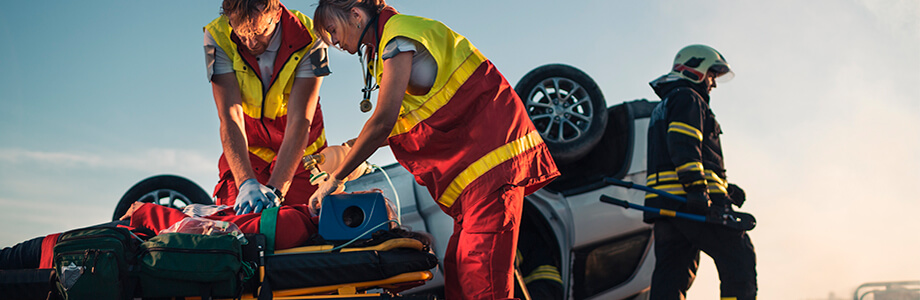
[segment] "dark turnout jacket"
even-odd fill
[[[648,134],[647,163],[648,176],[646,185],[677,195],[685,195],[687,189],[704,188],[708,191],[715,207],[728,204],[726,179],[721,146],[719,137],[722,132],[719,124],[709,106],[709,95],[702,86],[683,79],[672,79],[664,76],[650,84],[662,101],[656,106],[651,115]],[[651,207],[686,211],[684,204],[649,193],[644,204]],[[650,223],[657,214],[645,213],[645,221]]]

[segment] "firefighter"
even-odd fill
[[[713,48],[703,45],[690,45],[680,50],[674,60],[671,72],[650,82],[651,87],[662,100],[652,112],[648,135],[648,186],[686,197],[687,203],[683,204],[649,193],[645,201],[647,206],[706,215],[712,211],[729,208],[733,204],[740,206],[743,202],[743,192],[736,186],[727,184],[720,139],[721,129],[709,105],[711,90],[717,86],[716,82],[730,79],[734,74],[724,57]],[[748,235],[745,231],[709,224],[645,213],[645,221],[654,224],[656,264],[652,279],[650,299],[684,299],[697,271],[700,250],[713,258],[719,272],[722,299],[755,299],[757,292],[754,248]],[[730,189],[733,193],[734,198],[729,197]]]
[[[357,166],[384,144],[388,144],[398,162],[414,175],[417,181],[427,187],[433,198],[455,222],[444,260],[445,272],[445,292],[447,299],[505,299],[513,297],[513,261],[522,211],[523,197],[543,186],[559,174],[546,146],[530,120],[521,101],[501,73],[465,38],[438,21],[400,14],[382,0],[320,0],[315,12],[316,30],[327,43],[351,54],[358,54],[367,65],[365,80],[366,99],[375,87],[374,78],[380,85],[375,109],[356,139],[345,161],[322,182],[311,200],[311,205],[318,208],[323,197],[342,188],[342,180]],[[363,108],[371,110],[369,100],[363,100]]]
[[[311,19],[297,11],[289,10],[277,0],[223,0],[220,16],[204,27],[204,44],[208,78],[211,83],[220,122],[219,128],[223,151],[219,161],[219,181],[214,190],[214,196],[217,204],[234,206],[237,214],[258,212],[265,208],[280,204],[279,198],[291,204],[306,204],[315,187],[309,184],[309,172],[300,166],[301,157],[318,152],[326,146],[322,116],[318,100],[318,93],[323,77],[329,74],[325,44],[314,36]]]

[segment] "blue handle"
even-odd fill
[[[630,182],[620,180],[610,177],[605,177],[604,179],[605,183],[628,188],[632,188],[659,195],[668,199],[685,203],[687,202],[686,198],[679,196],[663,191],[646,186]]]
[[[639,210],[665,216],[682,218],[700,222],[706,222],[707,220],[705,216],[675,211],[649,207],[610,197],[602,194],[599,199],[603,202]]]

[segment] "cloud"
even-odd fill
[[[181,173],[214,173],[216,161],[212,155],[206,155],[193,151],[177,149],[155,149],[138,152],[116,152],[92,153],[40,151],[12,148],[0,148],[0,164],[7,165],[31,165],[41,167],[47,167],[73,169],[97,169],[142,171],[150,173],[161,171],[165,169]]]
[[[916,18],[920,13],[920,2],[913,0],[898,0],[888,1],[866,0],[856,0],[855,2],[864,8],[873,16],[876,21],[887,29],[895,32],[902,31],[906,31],[916,37],[920,37],[920,18]]]

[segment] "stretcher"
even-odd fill
[[[434,277],[430,270],[437,266],[438,260],[419,240],[408,238],[394,238],[374,246],[355,248],[343,248],[336,253],[320,252],[332,250],[332,245],[309,246],[275,251],[273,255],[263,258],[258,275],[249,285],[250,289],[244,294],[242,299],[382,299],[401,298],[398,293],[424,284]],[[263,293],[270,293],[273,297],[268,297]],[[369,290],[381,291],[369,293]]]
[[[270,249],[274,244],[274,228],[277,209],[263,211],[260,228],[261,233],[244,235],[247,243],[239,249],[237,260],[258,271],[246,281],[236,281],[241,289],[231,288],[227,294],[239,295],[238,291],[242,291],[241,299],[432,299],[427,297],[403,297],[398,293],[424,284],[434,276],[430,271],[438,265],[438,260],[424,243],[418,239],[403,237],[392,230],[377,231],[378,235],[367,236],[379,227],[349,226],[343,237],[355,237],[350,242],[360,240],[359,245],[346,247],[349,243],[333,240],[323,244],[280,250]],[[36,269],[19,272],[0,271],[0,299],[46,299],[40,295],[54,294],[55,269]],[[152,289],[143,281],[125,280],[122,286],[133,285],[123,289],[123,294],[148,296],[156,294],[158,299],[167,298],[202,299],[190,296],[208,295],[216,287],[206,285],[208,292],[198,293],[200,284],[169,278],[167,283],[186,291],[192,288],[186,295],[174,295],[166,290]],[[382,201],[380,193],[356,196],[362,199]],[[79,272],[95,270],[95,263],[84,262],[85,269]],[[367,219],[385,212],[365,210]],[[15,296],[9,293],[13,288],[24,289]],[[198,248],[190,251],[223,251]],[[338,216],[327,220],[342,220]],[[327,212],[334,211],[331,204]],[[162,281],[155,284],[163,285]]]

